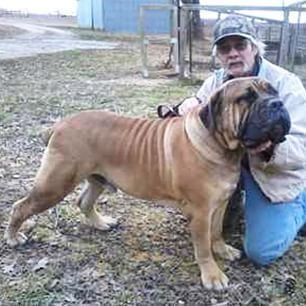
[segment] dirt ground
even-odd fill
[[[49,23],[45,26],[41,20],[29,19],[5,18],[0,16],[0,37],[2,38],[0,41],[0,59],[4,59],[31,56],[38,54],[50,53],[69,50],[82,49],[112,49],[118,46],[113,42],[80,39],[74,33],[64,28],[61,29],[48,26],[51,21],[50,18],[45,21]],[[60,18],[58,26],[68,25],[73,26],[73,23],[64,23]],[[56,23],[54,19],[52,23]]]
[[[29,240],[25,246],[11,249],[0,239],[0,305],[191,305],[212,305],[217,306],[234,305],[306,305],[306,239],[299,236],[287,254],[271,266],[264,268],[256,267],[245,258],[234,262],[219,261],[220,265],[230,278],[230,288],[222,292],[210,292],[203,289],[198,268],[194,258],[187,222],[178,210],[129,197],[123,193],[107,194],[99,199],[99,209],[121,220],[118,228],[106,233],[88,228],[74,204],[79,188],[54,209],[40,215],[35,228],[28,234]],[[169,73],[154,74],[154,78],[144,79],[141,74],[141,63],[138,37],[116,36],[103,33],[61,27],[60,30],[71,30],[78,39],[92,40],[115,43],[113,49],[73,50],[0,60],[0,210],[0,234],[2,238],[12,204],[30,189],[44,149],[40,135],[42,130],[60,118],[83,109],[106,109],[129,115],[156,117],[156,106],[161,103],[174,104],[196,91],[200,83],[192,81],[179,81]],[[167,47],[155,44],[150,51],[150,59],[156,73],[167,59]],[[26,30],[2,24],[0,28],[1,39],[14,39],[19,35],[24,35]],[[242,237],[238,232],[228,236],[231,243],[241,249]],[[287,292],[293,278],[297,281],[293,293]],[[203,78],[209,73],[206,69]]]

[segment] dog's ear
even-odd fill
[[[258,86],[262,91],[262,89],[268,94],[276,96],[278,95],[278,91],[271,85],[271,83],[265,80],[260,78],[256,78],[254,82],[255,82],[257,88]]]
[[[211,122],[212,120],[209,107],[209,104],[206,105],[201,109],[199,114],[200,116],[200,118],[205,127],[209,130],[210,130]]]
[[[278,92],[269,82],[266,82],[266,89],[269,94],[273,95],[278,96],[279,93]]]
[[[221,113],[222,102],[221,95],[221,90],[218,90],[211,96],[207,104],[201,109],[199,114],[201,120],[204,125],[209,131],[213,131],[216,125],[215,121],[219,113]]]
[[[257,100],[258,96],[258,92],[251,86],[247,88],[245,93],[244,93],[236,99],[236,103],[246,103],[246,102],[250,105],[254,103]]]

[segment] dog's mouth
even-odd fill
[[[273,144],[270,140],[269,140],[265,142],[260,144],[256,143],[252,144],[254,143],[249,144],[249,146],[246,146],[247,149],[250,154],[257,154],[266,150],[270,148]]]
[[[289,114],[280,100],[272,99],[267,102],[268,103],[263,103],[255,109],[247,119],[244,126],[243,130],[241,134],[241,139],[244,147],[251,153],[255,153],[264,151],[270,147],[285,141],[286,136],[289,132],[290,128],[290,118]]]

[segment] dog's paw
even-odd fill
[[[218,291],[223,290],[228,288],[228,285],[229,281],[227,277],[217,266],[218,265],[212,265],[214,266],[202,269],[201,270],[201,279],[204,287],[209,290],[216,290]]]
[[[88,217],[86,221],[88,225],[102,231],[108,231],[117,226],[118,224],[118,220],[109,216],[104,216],[97,214],[96,215],[89,217]]]
[[[118,219],[108,216],[101,216],[102,222],[104,225],[105,226],[109,228],[110,229],[116,227],[118,224]]]
[[[22,225],[20,229],[24,232],[27,233],[32,231],[36,225],[36,221],[33,217],[32,219],[29,219],[25,221]]]
[[[231,261],[233,261],[240,258],[241,256],[241,251],[227,244],[222,241],[217,241],[213,243],[213,250],[215,254],[224,259]]]
[[[224,258],[228,260],[233,261],[241,258],[242,252],[240,250],[233,247],[229,245],[226,245],[226,250],[225,254],[226,254]]]
[[[6,233],[5,231],[4,238],[9,246],[14,247],[20,245],[22,245],[26,243],[27,239],[26,235],[20,232],[18,232],[14,235],[10,235],[7,231]]]

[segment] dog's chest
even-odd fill
[[[213,182],[213,187],[215,195],[218,200],[219,201],[223,201],[228,200],[233,193],[236,188],[239,178],[240,173],[238,169],[236,170],[238,171],[224,171],[223,169],[222,173],[217,171],[216,173],[215,171],[215,176]]]
[[[227,201],[231,196],[235,190],[238,182],[238,179],[232,182],[229,182],[222,184],[222,188],[219,189],[223,191],[221,192],[220,193],[220,201]]]

